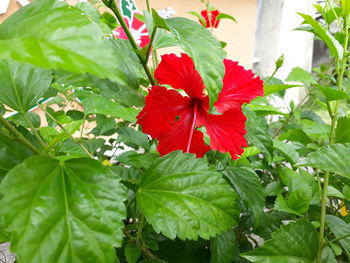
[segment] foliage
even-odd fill
[[[124,21],[119,8],[131,19],[136,11],[133,1],[103,1],[110,13],[99,14],[95,7],[87,3],[71,6],[55,0],[38,0],[19,10],[0,25],[0,220],[0,242],[9,241],[19,263],[111,262],[227,263],[234,262],[305,263],[348,262],[350,247],[349,209],[350,205],[349,69],[349,0],[327,1],[326,5],[315,5],[322,18],[321,22],[306,14],[300,14],[304,21],[299,29],[312,33],[329,48],[330,62],[308,72],[297,66],[284,81],[275,78],[275,74],[283,65],[283,57],[277,60],[274,75],[265,77],[264,96],[243,105],[241,116],[246,118],[245,127],[241,127],[248,144],[240,158],[233,160],[229,153],[210,150],[201,159],[187,152],[175,151],[161,157],[157,151],[158,141],[144,133],[137,123],[151,87],[157,84],[154,74],[158,66],[157,51],[164,47],[179,46],[193,62],[208,98],[201,93],[201,107],[216,121],[221,115],[214,103],[219,100],[226,74],[223,61],[226,55],[222,45],[212,32],[197,22],[180,17],[164,19],[150,8],[137,18],[144,21],[150,34],[150,43],[141,49]],[[286,110],[273,106],[274,97],[283,98],[288,89],[305,89],[306,97],[297,104],[291,103]],[[212,138],[232,138],[216,129],[212,131],[194,123],[190,132],[208,144],[213,144]],[[153,130],[172,127],[171,119],[166,112],[159,111],[155,114],[167,124],[161,127],[150,120]],[[121,25],[129,40],[113,37],[112,27]],[[250,101],[239,98],[232,104],[229,112],[240,110],[243,103]],[[208,19],[214,8],[205,1]],[[158,90],[176,94],[166,84]],[[235,18],[222,12],[216,19]],[[336,34],[329,29],[334,22],[338,28]],[[196,94],[192,94],[194,103],[199,103]],[[203,23],[203,16],[192,11]],[[171,114],[178,108],[168,107]],[[182,98],[183,105],[188,105],[186,98]],[[42,116],[31,111],[35,108]],[[180,141],[188,138],[174,138]]]

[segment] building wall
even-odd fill
[[[238,60],[242,65],[250,68],[252,66],[252,62],[254,51],[256,16],[257,0],[211,0],[211,4],[213,5],[221,11],[232,15],[236,18],[238,22],[237,24],[230,20],[222,20],[218,29],[214,29],[213,33],[222,41],[227,42],[227,46],[225,49],[228,53],[228,58]],[[188,14],[187,11],[195,11],[199,13],[205,7],[199,0],[151,0],[152,7],[158,10],[170,6],[177,12],[177,16],[181,16],[197,20],[194,16]],[[10,0],[10,5],[7,13],[0,16],[0,22],[1,22],[12,13],[20,7],[16,0]],[[145,2],[144,0],[135,0],[140,10],[146,9]],[[166,50],[162,52],[165,53],[170,52],[170,50]],[[78,0],[70,0],[71,3]]]

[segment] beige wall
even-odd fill
[[[214,34],[222,41],[227,42],[228,46],[224,49],[228,52],[228,58],[239,61],[243,66],[251,68],[254,48],[257,0],[211,0],[211,4],[217,8],[222,12],[230,14],[236,18],[238,22],[237,24],[230,20],[222,20],[218,29],[214,29]],[[152,7],[158,10],[170,6],[177,12],[177,16],[181,16],[193,19],[196,19],[191,15],[187,14],[188,11],[195,11],[199,13],[203,9],[204,5],[200,3],[200,0],[150,0]],[[0,22],[20,7],[16,0],[11,0],[10,6],[8,11],[5,15],[0,15]],[[145,9],[145,0],[135,0],[140,10]]]

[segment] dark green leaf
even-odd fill
[[[117,159],[120,162],[127,165],[130,165],[137,168],[142,168],[147,169],[152,163],[155,159],[159,157],[157,154],[151,153],[140,154],[135,151],[127,151],[118,156]]]
[[[119,136],[123,137],[126,140],[142,147],[147,150],[149,149],[149,143],[148,136],[140,131],[137,130],[133,128],[127,127],[122,127],[124,128],[119,128],[116,130]]]
[[[153,163],[143,175],[140,183],[140,187],[137,193],[137,202],[141,210],[144,214],[148,222],[152,225],[156,232],[161,232],[171,239],[178,237],[183,240],[186,239],[192,239],[197,240],[198,236],[207,239],[227,230],[237,224],[236,220],[239,212],[235,200],[236,198],[234,192],[218,172],[207,165],[204,159],[196,159],[194,155],[190,154],[186,154],[176,151],[158,159]]]
[[[198,13],[193,11],[189,11],[188,14],[194,15],[202,24],[202,25],[206,26],[206,21],[202,15]]]
[[[317,36],[321,38],[326,44],[329,47],[330,51],[334,57],[340,60],[343,58],[344,51],[343,48],[337,40],[332,36],[330,32],[329,32],[318,22],[309,15],[308,15],[300,13],[298,14],[303,17],[305,19],[305,23],[309,24],[313,29]]]
[[[350,234],[350,225],[348,224],[338,217],[331,215],[326,215],[326,224],[337,238]],[[347,237],[340,240],[339,241],[342,246],[346,251],[349,255],[350,253],[350,237]]]
[[[3,177],[9,171],[16,165],[20,163],[26,159],[27,158],[33,155],[33,153],[21,143],[15,140],[12,140],[0,134],[0,182]]]
[[[235,231],[231,230],[229,231],[224,233],[216,237],[211,240],[211,258],[210,263],[231,263],[234,255],[236,244],[236,236]]]
[[[121,245],[123,237],[122,232],[123,220],[126,216],[124,202],[126,196],[118,177],[108,169],[95,160],[89,159],[73,159],[63,162],[47,157],[36,156],[28,159],[11,170],[1,184],[0,193],[4,196],[0,202],[1,213],[5,216],[5,225],[11,233],[11,247],[17,255],[19,262],[37,263],[82,262],[106,262],[114,263],[116,259],[114,247]]]
[[[323,147],[312,153],[296,165],[301,166],[309,166],[317,168],[324,171],[327,171],[338,174],[345,177],[350,178],[350,161],[348,157],[350,154],[350,144],[343,145],[341,144],[334,144]]]
[[[245,136],[249,143],[255,146],[261,150],[266,156],[268,162],[270,162],[272,159],[273,143],[268,131],[268,126],[265,120],[261,117],[257,117],[255,113],[247,108],[243,108],[244,113],[247,118],[246,125],[247,134]]]
[[[24,113],[34,106],[39,99],[43,96],[50,86],[53,76],[50,70],[43,69],[27,64],[23,64],[10,60],[0,60],[0,77],[1,81],[0,92],[0,102],[19,112]]]
[[[181,47],[193,60],[196,66],[196,68],[200,74],[207,89],[209,96],[211,106],[217,100],[218,94],[221,90],[224,73],[224,67],[223,60],[225,56],[225,52],[222,50],[220,42],[212,35],[210,31],[194,21],[184,18],[177,17],[168,19],[167,23],[171,31],[178,40]]]
[[[281,227],[280,229],[272,233],[272,239],[266,242],[262,247],[250,252],[245,253],[241,256],[253,262],[264,263],[312,263],[317,255],[319,244],[318,235],[314,227],[311,223],[302,220]]]
[[[295,149],[292,144],[286,143],[279,140],[274,139],[273,142],[273,147],[281,152],[285,156],[287,160],[293,164],[294,164],[298,161],[300,157],[298,153]]]
[[[286,80],[287,81],[296,82],[300,82],[313,84],[317,84],[317,83],[313,78],[310,73],[301,68],[297,67],[295,68],[293,68]]]
[[[83,103],[84,109],[85,114],[98,114],[107,115],[118,118],[121,118],[127,121],[134,122],[136,122],[136,117],[138,114],[138,110],[135,109],[130,107],[130,108],[125,107],[116,102],[114,102],[110,100],[99,95],[93,95],[82,101],[84,102]]]
[[[141,254],[141,249],[138,244],[132,243],[130,243],[126,245],[124,251],[125,256],[128,263],[136,263],[139,258]]]
[[[280,111],[276,108],[272,106],[268,105],[259,105],[249,104],[248,107],[249,108],[254,111],[257,115],[258,116],[276,115],[282,115],[286,116],[287,114]]]
[[[327,246],[323,248],[322,257],[322,263],[338,263],[338,261],[337,261],[335,256],[332,250],[329,246]]]
[[[153,19],[154,27],[160,28],[170,31],[170,30],[165,20],[161,17],[160,16],[156,10],[152,8],[152,15]]]
[[[230,183],[239,195],[245,204],[246,204],[247,208],[251,210],[254,216],[255,220],[255,224],[258,225],[260,220],[262,216],[265,198],[264,190],[262,186],[258,176],[254,171],[247,168],[234,167],[226,168],[226,174],[228,179]]]
[[[350,119],[347,117],[342,117],[337,120],[336,134],[336,142],[339,143],[350,143]]]

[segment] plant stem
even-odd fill
[[[329,243],[333,243],[345,238],[350,237],[350,233],[348,234],[347,234],[343,236],[330,240]],[[324,243],[323,245],[324,247],[326,243]]]
[[[37,131],[33,124],[31,120],[24,115],[26,114],[22,114],[21,113],[22,117],[27,124],[30,128],[33,133],[33,134],[43,149],[47,148],[46,147],[46,144],[40,135]]]
[[[110,5],[108,6],[113,12],[115,14],[118,21],[123,29],[129,40],[131,45],[135,50],[139,50],[139,48],[127,25],[126,24],[120,11],[118,6],[116,5],[115,1],[112,1]],[[150,82],[152,86],[156,85],[156,83],[149,68],[147,64],[143,63],[143,59],[141,55],[139,54],[137,54],[138,57]]]
[[[57,120],[48,112],[39,104],[38,104],[40,109],[51,119],[72,139],[72,141],[75,142],[90,158],[94,158],[94,157],[86,148],[83,144],[75,139],[64,126],[57,122]]]
[[[32,151],[33,153],[41,155],[46,155],[46,154],[35,146],[24,137],[22,133],[21,133],[10,123],[4,118],[1,115],[0,117],[0,123],[4,125],[3,126],[15,136],[15,139],[22,143],[24,145]]]
[[[141,217],[138,230],[137,231],[136,243],[140,244],[140,240],[142,235],[142,231],[145,224],[145,218],[143,214],[142,213]]]
[[[157,27],[155,27],[152,32],[150,40],[150,43],[148,47],[144,61],[144,65],[145,64],[147,65],[151,51],[153,42],[154,40],[157,29]]]
[[[319,239],[319,249],[317,257],[316,263],[321,263],[323,247],[323,245],[325,242],[325,221],[327,200],[328,192],[328,187],[330,174],[328,171],[325,175],[324,182],[322,199],[321,206],[320,226]],[[343,91],[343,79],[346,66],[348,57],[347,59],[348,40],[349,36],[348,29],[349,29],[347,20],[345,18],[344,23],[344,27],[345,39],[343,48],[344,50],[344,54],[342,59],[340,63],[340,69],[337,81],[338,90]],[[335,134],[337,122],[339,106],[339,101],[336,101],[334,109],[332,107],[331,103],[327,101],[327,106],[329,115],[331,119],[331,129],[329,139],[329,144],[335,143]],[[339,65],[339,59],[336,64]]]
[[[146,0],[147,10],[149,12],[151,12],[150,4],[149,0]]]

